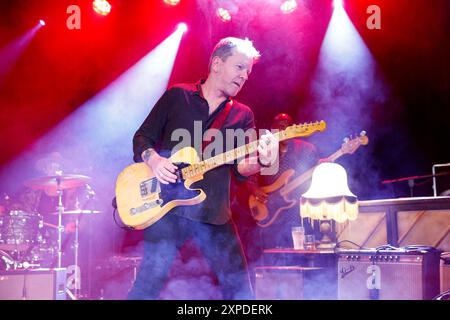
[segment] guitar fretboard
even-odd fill
[[[227,163],[231,163],[237,159],[244,157],[257,151],[259,139],[221,154],[215,156],[194,164],[193,164],[181,169],[183,179],[192,178],[199,175],[202,175],[208,171]],[[307,136],[318,130],[322,131],[325,129],[326,125],[324,121],[319,121],[321,122],[309,123],[301,125],[296,125],[289,127],[285,130],[277,132],[274,135],[280,142],[294,137]]]

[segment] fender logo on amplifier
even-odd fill
[[[340,271],[341,276],[341,280],[342,279],[350,273],[355,270],[355,267],[352,265],[350,265],[349,268],[342,267]]]

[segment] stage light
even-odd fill
[[[343,8],[343,0],[333,0],[333,7],[336,8]]]
[[[110,3],[106,0],[94,0],[92,3],[93,9],[95,12],[99,14],[104,16],[108,15],[111,11],[111,7]]]
[[[46,25],[45,21],[41,19],[40,21],[39,19],[39,23],[41,26],[45,26]]]
[[[222,22],[227,22],[231,21],[231,16],[230,12],[226,9],[222,8],[218,8],[216,12],[216,13],[220,20],[224,21]]]
[[[179,23],[177,26],[177,30],[183,33],[185,33],[187,30],[187,25],[184,23]]]
[[[287,14],[292,13],[297,7],[298,6],[296,1],[294,0],[286,0],[288,1],[284,1],[280,6],[280,9],[282,13]]]
[[[180,0],[164,0],[164,4],[165,3],[171,6],[175,6],[179,4]]]

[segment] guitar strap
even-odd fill
[[[202,152],[204,151],[207,145],[211,143],[213,138],[217,132],[216,130],[208,130],[211,129],[220,129],[223,125],[231,109],[233,104],[233,100],[231,100],[227,102],[225,106],[219,113],[215,118],[213,122],[210,127],[206,129],[206,135],[205,135],[203,140],[202,141]]]

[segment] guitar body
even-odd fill
[[[289,182],[290,178],[294,175],[295,171],[291,169],[284,172],[275,182],[267,186],[262,187],[261,190],[268,194],[267,200],[265,203],[259,202],[253,194],[249,198],[249,207],[253,217],[257,222],[260,227],[269,227],[281,212],[295,205],[296,201],[288,198],[288,196],[281,193],[282,188]]]
[[[199,175],[191,179],[182,180],[178,179],[176,183],[168,184],[167,185],[159,183],[149,166],[144,163],[135,163],[125,168],[119,175],[117,179],[115,192],[118,212],[121,219],[124,224],[137,230],[140,230],[150,226],[156,222],[172,209],[178,206],[193,205],[200,203],[206,199],[206,195],[203,190],[189,188],[194,183],[203,179],[203,175]],[[199,158],[195,149],[188,147],[180,150],[172,155],[170,159],[179,169],[199,162]]]

